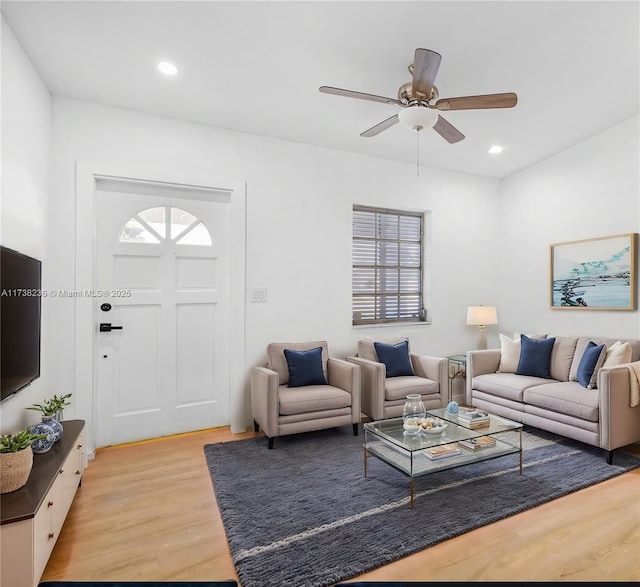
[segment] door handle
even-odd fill
[[[100,323],[99,330],[101,332],[110,332],[113,330],[121,330],[124,328],[121,326],[114,326],[110,323]]]

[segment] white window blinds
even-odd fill
[[[423,281],[423,261],[422,256],[423,214],[359,207],[353,207],[352,292],[353,324],[365,324],[408,321],[414,322],[424,320],[422,287]]]

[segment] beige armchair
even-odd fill
[[[361,367],[361,411],[374,421],[402,416],[402,410],[408,394],[420,394],[423,402],[428,410],[447,406],[448,390],[448,360],[444,358],[410,353],[408,339],[404,338],[375,340],[369,339],[359,341],[357,356],[346,357],[346,360]],[[399,375],[387,376],[387,365],[381,361],[374,343],[378,342],[388,345],[402,345],[406,340],[406,347],[402,351],[409,354],[404,363],[406,369],[399,369]],[[384,357],[388,361],[389,357]]]
[[[268,439],[268,448],[273,449],[275,437],[303,432],[343,426],[352,423],[354,435],[358,435],[360,419],[360,367],[341,359],[329,358],[326,341],[301,343],[272,343],[267,346],[267,367],[253,367],[251,373],[251,388],[252,414],[256,431],[262,428]]]

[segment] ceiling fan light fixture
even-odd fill
[[[398,119],[401,125],[411,130],[421,130],[427,128],[432,128],[436,123],[438,119],[438,112],[425,106],[410,106],[405,108],[398,113]]]

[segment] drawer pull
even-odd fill
[[[83,445],[82,444],[78,444],[77,447],[77,449],[81,449]]]
[[[54,537],[54,533],[49,533],[48,536],[49,539],[53,539]]]
[[[82,474],[81,473],[80,469],[79,471],[78,469],[75,474],[78,475]]]
[[[54,503],[53,501],[49,501],[47,505],[47,507],[51,507],[55,504]]]
[[[61,474],[65,471],[62,469],[60,469],[58,473],[59,474]]]

